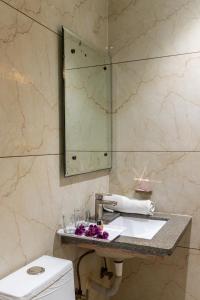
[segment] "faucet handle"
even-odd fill
[[[106,204],[104,205],[108,204],[107,205],[117,206],[118,202],[117,204],[117,201],[111,200],[102,200],[102,204]]]
[[[107,193],[95,193],[95,200],[101,200],[102,201],[104,196],[110,196],[113,194]]]

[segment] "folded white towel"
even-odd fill
[[[150,200],[140,200],[133,198],[129,198],[125,196],[114,194],[103,195],[103,200],[108,200],[117,202],[117,205],[115,206],[106,204],[105,206],[104,204],[104,208],[107,209],[120,212],[129,213],[133,213],[147,215],[153,215],[153,214],[155,210],[155,204]]]

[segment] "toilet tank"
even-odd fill
[[[71,261],[66,260],[49,256],[43,256],[15,272],[0,280],[0,300],[31,300],[29,299],[38,300],[75,300],[74,280],[73,271],[73,266]]]

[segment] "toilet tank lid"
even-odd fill
[[[45,255],[36,260],[29,264],[4,278],[0,282],[0,300],[9,300],[16,299],[25,300],[30,299],[41,292],[52,284],[72,269],[72,262],[70,261]],[[34,266],[39,266],[44,268],[46,271],[38,275],[29,275],[27,272],[28,269]]]

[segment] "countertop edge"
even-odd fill
[[[97,248],[102,248],[117,249],[127,251],[131,253],[135,253],[147,255],[160,256],[171,256],[181,240],[192,221],[192,216],[187,215],[175,214],[170,214],[157,212],[154,216],[149,216],[149,218],[162,219],[166,218],[168,220],[168,224],[163,231],[162,229],[156,234],[154,238],[150,240],[139,239],[125,236],[120,236],[113,241],[109,242],[90,240],[80,238],[65,236],[61,236],[62,243],[67,244],[76,244],[80,245],[83,244],[87,246]],[[173,231],[175,227],[178,231],[176,237],[176,231]]]

